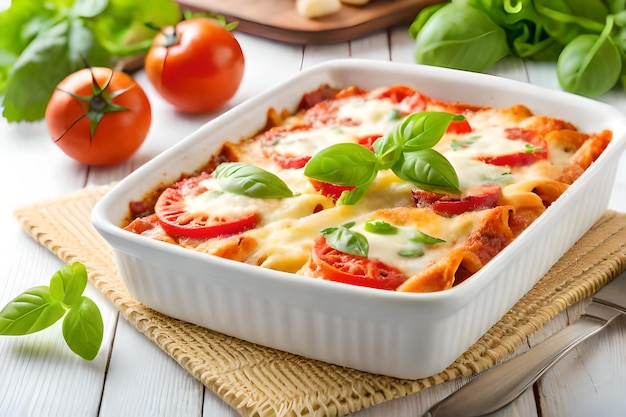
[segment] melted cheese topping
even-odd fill
[[[391,235],[372,233],[364,229],[365,221],[372,220],[371,213],[359,206],[337,206],[306,217],[275,222],[264,227],[244,233],[257,239],[259,245],[249,261],[266,267],[293,272],[293,263],[284,261],[284,258],[304,261],[308,258],[313,242],[320,234],[321,230],[331,227],[335,227],[351,222],[356,222],[351,229],[364,235],[369,243],[369,258],[376,259],[397,267],[408,276],[423,269],[452,248],[460,246],[464,243],[471,232],[485,216],[487,211],[468,212],[451,218],[439,216],[429,213],[421,222],[409,225],[398,226],[398,233]],[[413,242],[410,239],[418,231],[446,241],[433,245],[426,245]],[[402,256],[401,254],[411,249],[424,252],[413,256]]]
[[[527,142],[517,139],[508,139],[502,127],[497,127],[476,125],[472,125],[473,131],[467,134],[454,137],[454,135],[447,135],[452,139],[448,144],[448,146],[442,145],[436,147],[443,152],[453,152],[464,158],[471,158],[512,154],[524,152]]]
[[[286,218],[298,218],[307,216],[317,211],[335,206],[330,198],[317,193],[304,175],[298,170],[285,170],[282,178],[296,195],[294,197],[281,199],[273,198],[266,199],[250,197],[223,191],[219,185],[218,181],[213,178],[206,179],[200,184],[208,189],[199,195],[185,197],[185,203],[186,211],[193,213],[205,213],[215,217],[221,217],[231,219],[241,217],[253,213],[259,213],[261,218],[260,226]]]
[[[341,125],[328,125],[314,126],[308,130],[298,130],[286,132],[278,138],[272,145],[272,149],[279,154],[294,156],[310,156],[325,148],[338,143],[357,143],[360,138],[372,135],[383,135],[392,129],[398,122],[396,116],[396,107],[391,101],[383,99],[369,99],[361,97],[354,97],[342,102],[336,110],[336,115]]]
[[[484,217],[485,211],[478,212],[469,212],[451,218],[439,216],[430,216],[425,222],[409,226],[399,226],[396,234],[381,234],[368,232],[364,227],[366,222],[360,221],[350,229],[364,235],[369,243],[369,258],[381,260],[387,264],[395,266],[408,276],[422,270],[439,259],[452,248],[462,246],[471,232]],[[418,230],[431,236],[444,240],[444,242],[428,245],[410,240]]]
[[[515,178],[512,174],[510,168],[506,167],[493,165],[489,164],[469,158],[465,158],[461,155],[455,152],[446,152],[444,155],[452,165],[457,173],[461,190],[466,190],[470,188],[487,184],[496,184],[505,185],[514,182]]]
[[[260,222],[256,228],[242,233],[242,238],[250,238],[254,243],[250,252],[242,255],[245,262],[288,272],[299,272],[308,261],[314,241],[324,229],[355,222],[351,229],[365,236],[369,245],[369,257],[399,268],[409,277],[439,262],[449,252],[464,245],[467,239],[489,215],[490,210],[472,211],[449,217],[440,216],[429,210],[415,207],[412,193],[413,185],[401,180],[390,170],[381,171],[356,206],[336,206],[332,198],[318,193],[301,169],[282,169],[262,151],[264,144],[249,140],[231,146],[233,154],[250,163],[264,167],[280,177],[294,193],[292,198],[272,199],[252,198],[222,191],[216,179],[209,179],[201,182],[208,190],[198,196],[188,197],[184,201],[187,212],[206,213],[217,217],[236,218],[253,212],[259,214]],[[464,134],[446,133],[434,148],[447,158],[458,174],[461,191],[487,184],[500,184],[508,206],[528,210],[539,204],[538,213],[545,209],[535,190],[544,186],[545,193],[557,198],[568,185],[553,180],[571,160],[576,146],[553,146],[548,159],[527,166],[511,167],[492,165],[479,161],[480,157],[516,154],[524,151],[528,143],[520,139],[508,139],[505,128],[532,128],[534,120],[530,111],[514,106],[510,109],[468,109],[466,116],[473,131]],[[345,97],[332,101],[327,118],[319,117],[310,129],[289,129],[272,143],[272,151],[287,156],[312,156],[320,150],[337,143],[356,142],[366,136],[387,134],[401,121],[396,117],[410,104],[394,103],[389,98],[375,99],[376,94],[384,92],[382,87],[367,94]],[[371,233],[365,229],[365,223],[372,218],[396,224],[397,234]],[[411,238],[418,231],[445,241],[434,244],[415,243]],[[306,117],[304,111],[284,118],[282,126],[301,126]],[[404,212],[393,208],[425,211],[409,219],[396,214]],[[445,103],[430,103],[430,109],[445,111]],[[205,245],[219,245],[220,237],[197,245]]]
[[[391,126],[395,125],[399,121],[394,117],[396,106],[390,100],[382,99],[374,99],[358,97],[341,104],[337,112],[338,119],[347,119],[358,122],[363,130],[367,132],[374,132],[383,133],[389,130]]]

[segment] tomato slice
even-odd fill
[[[216,216],[202,211],[194,212],[189,211],[185,202],[186,198],[200,195],[209,190],[200,183],[209,177],[207,175],[200,175],[181,180],[164,190],[159,197],[155,205],[155,213],[158,221],[165,232],[173,236],[179,236],[193,238],[210,238],[236,234],[255,227],[258,221],[258,215],[255,211],[235,217]]]
[[[386,89],[377,96],[379,98],[388,98],[395,104],[401,104],[406,107],[409,113],[411,113],[425,110],[429,98],[419,92],[407,86],[401,85],[395,85],[397,86],[392,86]]]
[[[526,166],[531,165],[541,160],[547,159],[547,152],[545,151],[522,152],[511,154],[488,157],[480,157],[479,160],[492,165],[503,166]]]
[[[381,134],[367,134],[369,135],[365,135],[358,138],[357,143],[368,148],[369,149],[373,151],[373,143],[383,135]]]
[[[348,191],[354,189],[354,186],[343,186],[321,181],[311,178],[309,178],[310,183],[312,184],[316,191],[320,193],[325,196],[330,197],[336,202],[344,191]]]
[[[466,192],[466,195],[459,197],[443,194],[439,194],[419,189],[413,189],[413,197],[418,207],[431,207],[436,214],[444,216],[452,216],[462,214],[466,212],[481,210],[495,207],[498,199],[501,193],[501,187],[497,185],[487,185],[474,188]]]
[[[531,165],[537,162],[548,158],[547,144],[543,138],[539,137],[536,131],[520,128],[509,128],[504,131],[508,140],[522,140],[528,143],[528,149],[518,152],[510,154],[491,156],[487,156],[476,158],[479,160],[492,165],[517,167]]]
[[[378,260],[361,257],[345,253],[337,250],[328,245],[324,236],[319,236],[314,242],[312,253],[312,257],[314,264],[318,267],[323,279],[354,285],[387,290],[394,290],[407,279],[406,277],[399,269]]]
[[[290,133],[302,131],[307,131],[311,129],[311,125],[307,123],[307,124],[285,127],[275,127],[265,132],[262,144],[265,155],[275,161],[282,169],[299,169],[304,167],[311,158],[311,155],[294,155],[278,152],[276,149],[282,137]]]
[[[446,132],[448,133],[459,134],[464,134],[472,132],[472,128],[467,119],[462,119],[464,120],[453,120],[449,125]]]
[[[272,158],[281,168],[286,169],[299,169],[304,167],[311,158],[311,156],[293,156],[281,154],[275,154]]]

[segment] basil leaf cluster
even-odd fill
[[[453,0],[427,7],[418,14],[409,29],[409,35],[416,40],[415,59],[417,63],[480,72],[485,72],[489,67],[508,55],[535,60],[556,61],[558,82],[563,90],[590,97],[597,97],[620,85],[626,89],[626,0],[553,0],[549,2],[542,0]]]
[[[29,0],[25,1],[12,1],[10,7],[0,13],[0,27],[2,31],[0,38],[0,96],[3,100],[3,116],[10,122],[42,120],[48,102],[57,84],[69,74],[84,67],[86,59],[91,66],[113,67],[122,58],[147,52],[157,31],[148,27],[146,22],[158,27],[176,24],[181,18],[180,6],[172,0],[137,1],[133,0]]]
[[[309,160],[304,169],[304,174],[310,178],[337,185],[355,187],[353,190],[343,192],[337,204],[356,204],[375,179],[379,171],[389,169],[401,179],[429,191],[460,194],[458,176],[450,162],[441,154],[432,148],[442,137],[451,121],[464,118],[461,116],[445,112],[418,112],[407,116],[390,132],[374,142],[372,151],[356,143],[343,143],[332,145],[319,151]]]
[[[88,276],[85,266],[81,263],[76,262],[60,269],[51,277],[49,286],[36,286],[25,291],[16,297],[0,310],[0,335],[15,336],[30,334],[46,329],[62,318],[62,334],[67,344],[72,351],[86,360],[93,360],[99,351],[102,343],[104,327],[102,317],[99,309],[95,302],[83,294],[88,282]]]

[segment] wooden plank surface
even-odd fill
[[[362,6],[342,5],[340,11],[334,14],[314,19],[304,17],[297,12],[294,0],[178,0],[179,4],[186,8],[207,11],[225,16],[227,20],[240,22],[236,30],[275,40],[300,44],[324,44],[341,42],[358,38],[395,25],[410,23],[422,8],[443,0],[373,0]]]

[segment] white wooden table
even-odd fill
[[[65,346],[59,326],[26,337],[0,337],[0,416],[23,417],[56,416],[149,417],[234,417],[239,415],[218,397],[204,387],[151,342],[128,324],[94,288],[88,287],[87,294],[96,300],[104,316],[105,331],[103,347],[94,361],[88,362],[77,357]],[[175,112],[155,94],[143,73],[139,72],[136,77],[150,96],[153,108],[153,124],[146,143],[129,162],[109,168],[95,168],[81,165],[69,159],[49,139],[44,122],[12,125],[0,117],[0,170],[3,183],[0,210],[0,304],[4,305],[21,291],[36,285],[47,285],[50,277],[63,263],[26,235],[11,215],[19,207],[60,197],[87,186],[110,183],[123,177],[218,114],[187,116]],[[510,406],[493,415],[499,416],[546,416],[553,417],[624,416],[626,406],[626,319],[620,319],[606,331],[581,345],[559,363],[531,390]],[[240,89],[228,106],[234,106],[305,68],[325,60],[348,57],[413,62],[413,44],[404,26],[346,43],[305,47],[274,42],[244,34],[236,33],[246,56],[246,72]],[[356,413],[355,417],[399,416],[419,416],[438,400],[459,388],[468,379],[460,379]],[[553,63],[525,63],[513,57],[500,63],[490,72],[558,90]],[[626,157],[623,157],[609,208],[626,212]],[[528,344],[535,344],[567,323],[568,313],[564,312],[532,337]],[[626,113],[626,92],[616,91],[599,98],[617,106]]]

